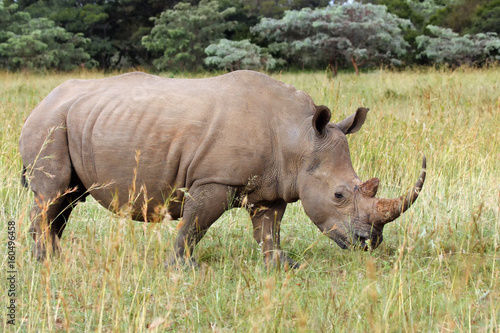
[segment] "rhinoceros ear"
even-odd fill
[[[339,129],[347,135],[347,134],[351,134],[357,132],[365,122],[367,113],[370,110],[367,108],[365,108],[359,107],[356,112],[342,121],[336,124]]]
[[[327,126],[330,121],[331,115],[331,111],[326,106],[320,105],[321,106],[316,106],[316,111],[313,117],[312,121],[312,125],[318,135],[322,135],[324,132],[325,127]]]

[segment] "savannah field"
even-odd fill
[[[340,121],[361,105],[371,109],[363,129],[349,137],[353,165],[361,179],[380,178],[379,196],[394,197],[406,192],[418,179],[423,153],[427,158],[427,179],[420,197],[403,216],[385,227],[383,244],[376,250],[365,252],[343,250],[321,233],[306,216],[299,202],[288,206],[282,225],[282,247],[289,255],[303,264],[299,269],[288,271],[280,268],[266,271],[258,244],[254,241],[249,215],[241,209],[233,209],[220,218],[196,248],[195,255],[200,267],[181,270],[165,269],[163,265],[177,233],[177,222],[146,224],[132,221],[125,216],[115,216],[89,198],[74,211],[62,239],[62,255],[40,263],[31,257],[32,238],[28,233],[32,194],[20,185],[21,161],[17,144],[23,122],[33,108],[57,85],[70,78],[98,78],[108,76],[98,72],[78,72],[70,74],[52,74],[0,73],[0,256],[0,331],[33,332],[171,332],[500,332],[500,67],[485,69],[459,69],[454,71],[431,69],[396,72],[380,70],[358,76],[344,73],[332,79],[325,73],[277,73],[272,76],[309,93],[315,102],[331,107],[333,121]],[[15,236],[15,326],[8,324],[10,310],[8,236]],[[15,233],[8,234],[9,221],[15,221]]]

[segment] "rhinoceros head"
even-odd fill
[[[381,243],[384,225],[398,218],[400,214],[407,210],[417,198],[425,180],[425,172],[426,162],[424,156],[422,172],[415,186],[407,194],[395,199],[385,199],[376,197],[380,179],[375,178],[362,182],[353,169],[346,135],[357,132],[363,124],[369,109],[360,108],[352,115],[337,124],[329,123],[331,114],[328,108],[318,105],[311,124],[314,130],[310,132],[308,152],[303,169],[299,174],[298,181],[299,195],[306,213],[322,232],[326,234],[342,248],[359,247],[365,250],[370,247],[375,248]]]

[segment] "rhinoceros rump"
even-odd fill
[[[352,115],[337,124],[330,122],[331,112],[327,107],[315,105],[309,95],[263,74],[250,71],[239,71],[217,77],[204,79],[168,79],[141,73],[132,73],[102,80],[70,80],[57,87],[34,109],[25,122],[20,139],[20,152],[35,202],[30,214],[35,256],[42,260],[48,251],[58,250],[60,238],[73,208],[90,193],[104,207],[116,212],[128,209],[133,219],[141,221],[161,221],[166,214],[175,219],[182,218],[182,226],[176,240],[173,259],[182,261],[190,257],[195,246],[214,222],[229,208],[243,206],[249,211],[254,229],[254,238],[262,247],[266,264],[278,261],[294,264],[280,249],[279,226],[287,205],[300,199],[307,214],[316,225],[342,248],[377,246],[381,241],[384,224],[394,220],[416,200],[425,180],[425,165],[417,184],[407,195],[394,199],[375,199],[379,181],[376,177],[363,183],[353,170],[346,135],[357,132],[365,121],[368,109],[360,108]]]

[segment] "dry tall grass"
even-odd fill
[[[62,241],[63,254],[59,258],[39,264],[31,258],[32,239],[27,233],[31,195],[19,185],[21,166],[17,142],[24,118],[49,91],[66,79],[104,77],[99,73],[88,72],[69,74],[35,75],[0,73],[0,196],[1,284],[7,285],[7,221],[16,220],[16,327],[7,324],[8,291],[0,288],[0,329],[25,332],[64,331],[117,331],[132,332],[155,331],[254,331],[258,332],[319,331],[450,331],[499,332],[500,326],[500,68],[479,70],[466,69],[452,71],[425,70],[401,72],[379,71],[357,77],[345,74],[331,80],[323,73],[274,75],[311,95],[316,103],[331,106],[334,120],[340,120],[362,105],[371,108],[368,119],[361,131],[348,138],[354,166],[362,180],[377,176],[381,181],[380,195],[390,197],[401,194],[413,184],[419,172],[422,152],[428,157],[428,177],[421,196],[406,214],[386,227],[384,243],[373,252],[350,252],[342,250],[313,226],[298,203],[287,208],[282,230],[282,245],[291,256],[305,263],[301,269],[287,272],[280,270],[266,271],[246,213],[238,210],[229,211],[212,227],[194,254],[202,267],[184,271],[165,270],[162,265],[176,235],[176,223],[143,224],[109,213],[92,200],[79,206],[73,214]]]

